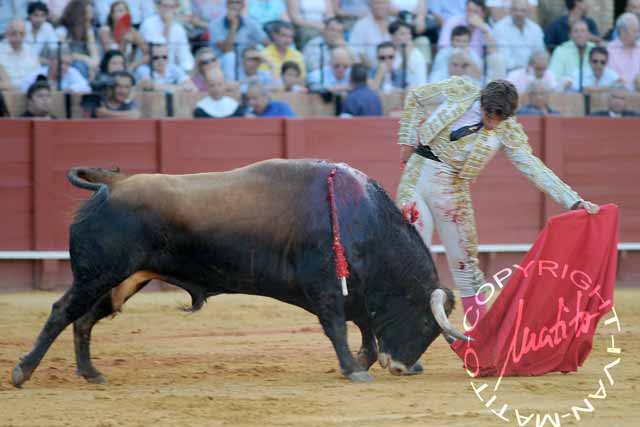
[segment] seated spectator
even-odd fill
[[[368,0],[338,0],[334,2],[334,7],[335,17],[339,19],[345,30],[350,32],[357,21],[367,16],[370,12]]]
[[[557,47],[554,51],[551,58],[550,68],[558,82],[563,81],[567,78],[571,77],[575,71],[588,62],[589,51],[595,46],[592,42],[587,41],[588,32],[587,25],[584,21],[579,20],[572,23],[570,36],[570,40]]]
[[[3,95],[3,91],[0,91],[0,118],[7,118],[11,117],[11,115],[9,111]]]
[[[127,2],[123,0],[117,0],[111,4],[110,10],[105,24],[99,29],[98,36],[102,51],[117,50],[124,53],[127,58],[127,62],[131,70],[135,70],[141,64],[148,61],[148,58],[139,53],[147,54],[147,45],[144,39],[137,30],[128,23],[126,16],[131,16]]]
[[[415,28],[415,34],[423,34],[426,29],[426,8],[425,1],[421,0],[390,0],[390,14],[399,17],[397,18],[404,19],[401,14],[409,12],[410,22]]]
[[[492,21],[495,23],[503,19],[511,12],[512,0],[487,0],[486,2]],[[537,20],[538,11],[537,10],[538,0],[525,0],[525,12],[527,17],[533,20]]]
[[[224,95],[227,87],[223,73],[218,69],[211,69],[205,75],[208,86],[208,96],[199,101],[193,114],[195,118],[215,118],[242,117],[244,113],[242,106],[234,99]]]
[[[258,81],[270,89],[274,84],[274,80],[271,72],[260,68],[263,64],[267,63],[267,61],[260,51],[253,47],[246,47],[242,53],[242,66],[235,70],[229,70],[227,66],[223,70],[226,80],[236,81],[239,84],[241,93],[246,93],[248,83],[252,81]],[[237,70],[237,76],[235,74]]]
[[[259,82],[254,81],[249,83],[249,86],[247,90],[247,102],[250,108],[246,115],[248,117],[295,117],[295,113],[291,109],[287,103],[281,101],[271,100],[269,90]]]
[[[66,42],[71,50],[73,59],[72,66],[78,69],[84,77],[88,80],[92,78],[99,63],[99,58],[98,49],[92,25],[93,15],[93,8],[92,3],[88,0],[71,0],[65,8],[56,31],[60,39]]]
[[[297,46],[302,49],[309,40],[321,34],[324,26],[324,21],[334,16],[333,4],[333,0],[287,0],[287,6],[288,14],[295,27],[296,32],[295,37]]]
[[[126,70],[126,65],[123,53],[117,50],[108,50],[102,58],[95,80],[91,83],[91,87],[94,93],[99,93],[102,97],[106,97],[108,88],[113,85],[113,73]]]
[[[144,21],[146,19],[156,14],[156,8],[157,0],[126,0],[131,18],[131,23],[134,28],[139,28]],[[116,0],[94,0],[96,20],[99,26],[106,25],[111,5]],[[216,0],[205,0],[208,2],[212,2]]]
[[[285,0],[248,0],[247,16],[259,24],[264,28],[265,24],[275,21],[281,20],[282,21],[290,21]]]
[[[555,49],[568,41],[571,37],[571,31],[572,24],[578,21],[584,22],[587,28],[587,32],[585,36],[585,42],[588,41],[598,44],[601,40],[597,26],[594,20],[587,16],[588,10],[588,4],[587,0],[564,0],[569,13],[559,17],[549,24],[545,30],[545,43],[549,49]]]
[[[635,14],[627,12],[621,15],[616,21],[616,28],[619,38],[613,41],[608,44],[609,60],[609,66],[622,78],[625,85],[629,90],[634,90],[634,81],[636,77],[640,72],[640,46],[637,41],[639,35],[640,25],[639,21]]]
[[[357,62],[361,62],[370,67],[376,64],[376,46],[385,41],[390,41],[391,37],[388,31],[388,26],[392,20],[390,13],[390,0],[371,0],[369,5],[372,12],[355,23],[351,32],[349,40],[349,46],[354,54],[357,55]]]
[[[194,59],[191,53],[190,47],[186,31],[182,24],[178,21],[177,12],[179,5],[179,0],[157,0],[157,14],[145,19],[140,28],[140,34],[147,43],[156,44],[160,44],[168,46],[168,51],[169,63],[176,66],[186,73],[190,72],[194,66]]]
[[[24,42],[26,32],[24,22],[20,19],[14,19],[9,24],[7,28],[6,37],[0,44],[0,63],[10,80],[13,88],[17,88],[25,78],[39,68],[39,62],[37,54],[33,51],[31,47]]]
[[[621,84],[611,89],[608,99],[608,110],[595,111],[589,115],[594,116],[600,116],[617,118],[618,117],[622,117],[639,116],[638,112],[626,108],[626,103],[629,92],[627,88]]]
[[[467,0],[429,0],[427,4],[429,12],[432,13],[436,20],[438,29],[441,29],[443,25],[450,17],[461,16],[465,14]]]
[[[51,119],[57,118],[51,114],[52,102],[51,86],[43,79],[32,84],[27,91],[27,109],[20,117]]]
[[[245,5],[245,0],[227,0],[227,6],[226,15],[219,18],[211,23],[209,27],[209,33],[211,46],[220,61],[221,66],[223,70],[234,70],[239,64],[241,52],[248,47],[261,45],[265,46],[270,43],[266,34],[259,24],[250,18],[241,16]]]
[[[545,48],[543,32],[539,25],[527,18],[529,6],[527,0],[512,0],[510,11],[510,16],[505,17],[496,23],[493,29],[493,35],[497,43],[498,48],[506,59],[507,71],[511,71],[517,68],[526,67],[531,54],[535,50],[541,50]]]
[[[334,94],[345,94],[349,88],[350,69],[352,61],[349,51],[345,48],[336,48],[331,52],[330,65],[309,74],[308,79],[308,86],[311,91],[318,92],[330,92]]]
[[[640,23],[640,0],[627,0],[624,12],[627,13],[631,13],[635,15]],[[615,27],[610,29],[604,37],[605,40],[617,40],[619,37],[618,32]]]
[[[209,44],[209,38],[208,29],[210,23],[224,16],[226,9],[226,0],[180,0],[181,5],[180,10],[180,18],[184,26],[188,33],[188,36],[194,46],[198,48]]]
[[[14,89],[14,87],[11,80],[5,70],[2,64],[0,64],[0,91],[9,91]]]
[[[136,71],[136,78],[139,82],[139,86],[144,90],[166,90],[173,91],[179,89],[190,91],[195,91],[196,89],[188,75],[183,69],[169,62],[169,48],[165,45],[151,45],[149,53],[151,62],[151,66],[144,64],[139,67]]]
[[[135,119],[140,118],[141,114],[139,109],[135,101],[131,99],[132,91],[135,84],[135,80],[133,75],[127,71],[116,71],[112,73],[113,83],[107,90],[107,96],[101,106],[96,109],[96,117],[101,118]]]
[[[14,0],[10,1],[0,1],[0,41],[6,34],[6,32],[10,22],[14,19],[26,19],[27,15],[27,4],[28,0]]]
[[[195,87],[201,92],[208,92],[208,85],[205,77],[208,72],[213,69],[220,69],[220,66],[211,47],[206,46],[198,49],[195,55],[195,66],[191,75],[191,80]]]
[[[303,85],[303,81],[301,77],[301,70],[299,66],[296,62],[291,61],[287,61],[282,65],[281,76],[281,86],[283,91],[287,92],[306,93],[308,92],[307,88]]]
[[[331,50],[337,47],[345,47],[346,43],[344,37],[344,26],[336,17],[326,20],[322,35],[317,36],[312,39],[304,46],[303,53],[306,68],[308,72],[316,70],[328,63]]]
[[[87,93],[91,91],[88,81],[84,77],[77,69],[71,66],[73,56],[68,46],[62,45],[60,51],[50,48],[47,46],[41,51],[41,57],[46,61],[46,65],[42,66],[34,71],[24,79],[20,86],[21,91],[26,93],[29,87],[37,80],[38,76],[43,76],[52,88],[59,90],[77,93]]]
[[[469,0],[466,5],[465,14],[451,17],[445,22],[439,35],[438,44],[439,49],[449,46],[451,41],[451,34],[454,28],[458,26],[465,26],[469,28],[471,32],[471,48],[475,51],[478,56],[483,57],[483,49],[485,45],[489,44],[487,37],[493,38],[491,34],[491,30],[486,21],[488,13],[484,0]]]
[[[475,63],[471,58],[470,53],[461,49],[453,49],[453,50],[449,57],[449,62],[447,68],[446,73],[438,75],[432,73],[430,83],[436,83],[454,76],[465,76],[473,80],[476,84],[481,85],[482,73]]]
[[[361,64],[355,64],[352,68],[350,78],[351,88],[346,98],[343,103],[341,117],[360,116],[382,116],[383,112],[382,103],[380,97],[377,92],[368,87],[367,82],[368,71],[365,65]]]
[[[575,92],[582,92],[595,93],[608,91],[612,87],[623,83],[617,73],[607,66],[608,56],[607,48],[596,46],[589,52],[589,64],[584,65],[581,73],[577,69],[572,75],[564,84],[565,89],[568,88]]]
[[[405,22],[400,20],[395,20],[389,27],[389,32],[392,37],[392,41],[396,48],[396,54],[393,66],[396,71],[405,72],[407,87],[414,88],[426,84],[427,80],[427,72],[428,64],[421,51],[413,46],[412,39],[413,28]]]
[[[483,67],[483,61],[474,50],[470,49],[471,32],[467,26],[456,26],[451,33],[451,43],[449,46],[442,48],[437,52],[431,72],[431,81],[441,81],[448,73],[449,58],[452,52],[456,49],[461,49],[467,53],[477,66],[480,71]]]
[[[56,46],[59,39],[54,28],[51,23],[47,22],[49,10],[46,4],[41,1],[33,1],[28,4],[27,12],[28,18],[25,24],[26,33],[25,42],[31,46],[33,51],[38,55],[40,54],[45,45]]]
[[[371,87],[383,93],[389,93],[393,91],[402,90],[407,86],[405,75],[401,70],[394,69],[394,63],[396,55],[396,47],[392,42],[388,41],[380,43],[377,47],[377,65],[375,69],[370,70],[369,75]]]
[[[531,82],[535,80],[543,80],[551,90],[555,90],[557,87],[557,83],[553,74],[549,68],[549,55],[545,48],[544,50],[534,51],[529,59],[529,65],[525,68],[521,68],[511,71],[507,76],[507,80],[513,83],[519,93],[524,93]]]
[[[517,115],[560,115],[559,111],[554,109],[549,106],[549,94],[551,89],[543,80],[533,80],[527,88],[527,91],[529,103],[518,110]]]
[[[294,30],[291,23],[283,21],[278,21],[272,25],[272,32],[273,43],[269,44],[266,48],[262,50],[262,54],[265,61],[261,66],[261,70],[267,71],[271,72],[274,80],[279,78],[283,62],[291,61],[296,62],[299,66],[302,72],[302,78],[306,78],[304,59],[300,51],[291,46],[293,42]]]

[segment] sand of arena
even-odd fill
[[[601,379],[606,388],[606,399],[590,399],[595,411],[583,414],[580,422],[571,417],[561,419],[561,425],[640,427],[640,356],[640,289],[617,289],[614,301],[623,330],[618,333],[613,325],[605,326],[601,320],[590,358],[578,373],[504,379],[490,408],[498,411],[507,403],[506,422],[493,415],[476,396],[461,362],[440,337],[422,357],[425,374],[411,377],[394,377],[375,363],[371,371],[376,380],[370,383],[351,383],[341,377],[331,344],[321,331],[316,317],[298,308],[266,298],[227,295],[211,298],[201,311],[192,315],[178,311],[177,307],[188,302],[187,294],[176,292],[146,292],[135,296],[115,319],[105,319],[94,328],[92,351],[96,365],[108,379],[108,385],[93,385],[76,376],[71,326],[59,337],[32,378],[21,391],[10,385],[10,373],[20,355],[28,351],[49,313],[50,307],[60,293],[0,293],[0,426],[93,426],[97,427],[162,426],[517,426],[514,407],[522,414],[566,413],[571,405],[584,405],[583,399],[596,392]],[[351,350],[359,349],[360,337],[355,325],[349,329]],[[621,362],[609,369],[615,384],[611,385],[602,368],[619,357]],[[621,354],[607,353],[612,333]],[[496,379],[489,379],[483,396],[487,402]],[[451,316],[458,326],[462,323],[459,309]],[[527,425],[536,426],[535,415]]]

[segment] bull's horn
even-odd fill
[[[466,336],[455,328],[449,321],[445,312],[444,306],[447,299],[447,295],[443,290],[438,288],[433,291],[431,295],[430,302],[431,309],[436,321],[446,335],[455,338],[467,341],[472,341],[472,338]]]

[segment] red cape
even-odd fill
[[[592,350],[592,340],[599,319],[612,308],[617,262],[618,223],[618,209],[615,204],[601,206],[598,215],[590,215],[584,210],[572,211],[551,218],[519,267],[508,266],[513,273],[489,311],[467,334],[475,340],[470,343],[456,341],[451,347],[463,361],[466,368],[476,376],[496,376],[539,375],[556,371],[566,372],[577,371]],[[494,276],[491,280],[497,291],[499,286]],[[506,276],[507,269],[500,276]]]

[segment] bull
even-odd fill
[[[74,283],[55,304],[31,351],[21,358],[12,373],[12,383],[20,388],[32,375],[52,343],[69,324],[73,323],[77,373],[93,384],[106,381],[89,357],[92,328],[100,319],[120,311],[125,301],[155,278],[183,289],[191,295],[191,311],[200,309],[208,297],[225,293],[267,296],[302,308],[315,314],[336,352],[342,374],[353,381],[370,381],[369,367],[377,360],[396,375],[420,372],[419,357],[442,332],[448,339],[467,339],[447,321],[455,303],[451,290],[441,287],[430,253],[413,226],[407,222],[383,189],[373,180],[347,165],[310,160],[269,160],[226,172],[184,175],[140,174],[128,176],[117,171],[97,168],[72,168],[66,176],[74,186],[95,192],[76,213],[70,229],[70,260]],[[336,219],[350,273],[346,297],[336,276],[332,212]],[[347,345],[347,320],[353,321],[361,330],[362,344],[355,358]],[[329,207],[327,177],[333,172],[334,210]]]

